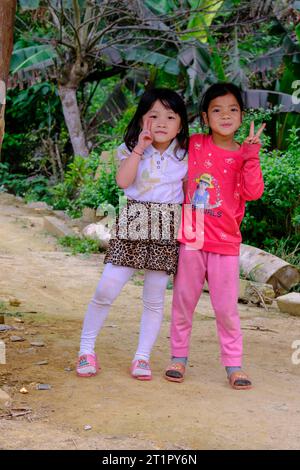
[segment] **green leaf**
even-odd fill
[[[58,57],[55,51],[50,45],[37,45],[35,46],[31,46],[13,51],[10,68],[12,75],[16,73],[20,70],[28,70],[33,68],[37,68],[41,67],[41,65],[45,66],[47,61],[47,65],[53,64],[52,58]]]
[[[145,6],[155,13],[160,15],[168,13],[174,11],[177,7],[176,3],[172,0],[145,0]]]
[[[219,10],[223,6],[224,1],[220,1],[202,0],[203,1],[195,0],[189,0],[191,7],[191,13],[189,21],[187,27],[188,30],[195,30],[184,35],[181,39],[187,39],[196,38],[203,43],[207,42],[208,28],[212,23]],[[198,10],[203,8],[203,11],[193,13],[193,10]]]
[[[179,60],[186,68],[189,78],[191,91],[193,92],[197,79],[201,81],[199,82],[204,82],[208,76],[210,72],[210,57],[208,52],[205,48],[205,46],[194,46],[184,49],[179,55]]]
[[[136,47],[126,51],[125,56],[126,61],[136,61],[152,65],[156,67],[160,68],[164,70],[168,73],[175,75],[179,73],[179,68],[178,64],[177,59],[168,56],[160,53],[150,51],[143,48]]]
[[[165,63],[164,68],[165,72],[166,72],[172,75],[178,75],[179,73],[179,68],[177,60],[173,58],[171,58]]]
[[[300,43],[300,23],[296,26],[295,30],[299,45]]]

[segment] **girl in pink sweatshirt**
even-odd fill
[[[190,138],[188,172],[179,241],[181,242],[178,268],[174,286],[171,328],[171,348],[172,360],[165,373],[165,378],[170,381],[180,382],[184,380],[185,367],[188,358],[193,315],[206,279],[208,283],[211,301],[215,313],[221,352],[221,363],[225,366],[230,385],[236,389],[251,389],[251,380],[242,370],[242,336],[237,306],[239,287],[239,252],[241,240],[240,226],[245,212],[245,202],[260,198],[263,192],[264,184],[259,160],[260,140],[265,124],[255,133],[252,121],[249,135],[241,146],[234,139],[236,131],[241,126],[244,106],[240,90],[232,83],[218,83],[211,86],[204,95],[201,102],[201,122],[209,127],[209,135],[195,134]]]

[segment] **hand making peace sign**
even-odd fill
[[[259,144],[260,142],[260,137],[266,126],[266,125],[264,122],[262,125],[259,129],[255,135],[255,132],[254,121],[252,121],[250,125],[250,129],[249,136],[245,139],[244,143],[253,144]]]
[[[150,118],[146,118],[144,122],[142,131],[139,135],[138,142],[138,147],[142,149],[144,151],[153,141],[153,137],[151,131],[152,122]]]

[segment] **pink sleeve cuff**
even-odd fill
[[[258,158],[259,157],[259,153],[261,146],[261,144],[252,144],[244,143],[243,146],[243,155],[245,159],[256,157]]]

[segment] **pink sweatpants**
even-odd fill
[[[221,363],[225,366],[241,366],[243,349],[239,315],[237,307],[239,284],[239,257],[219,254],[197,250],[186,249],[185,245],[181,243],[180,250],[178,269],[174,284],[171,327],[171,352],[174,357],[188,357],[193,315],[206,278],[208,282],[211,302],[215,313],[221,353]]]

